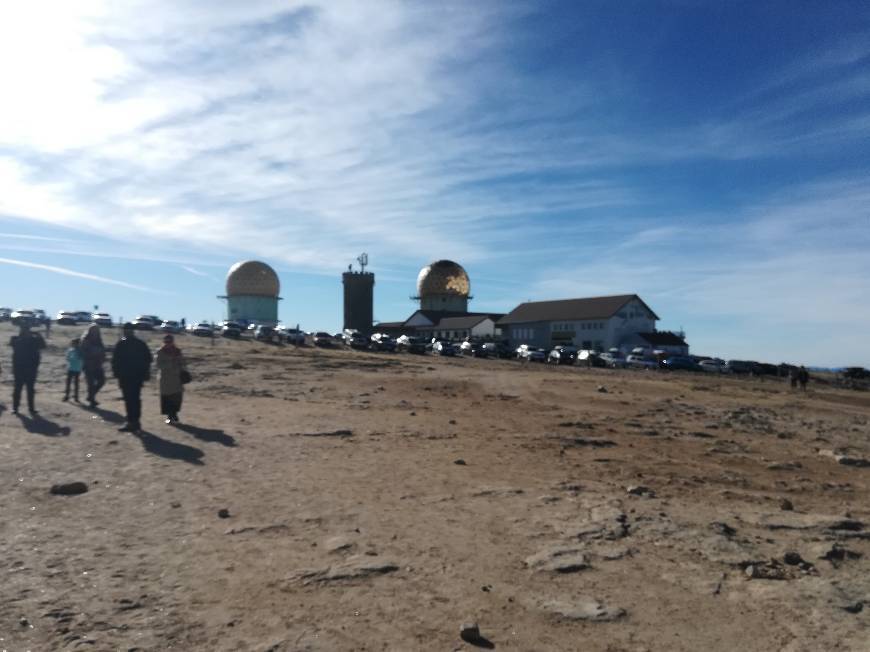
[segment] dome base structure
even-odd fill
[[[278,297],[250,296],[226,296],[227,306],[227,320],[237,322],[245,325],[253,323],[269,325],[274,325],[278,323]]]
[[[468,303],[469,297],[455,294],[440,294],[438,295],[429,295],[419,297],[421,310],[459,312],[463,313],[468,312]]]

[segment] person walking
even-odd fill
[[[135,326],[128,322],[123,325],[123,336],[115,346],[112,358],[112,366],[113,374],[118,381],[125,404],[126,418],[126,424],[118,430],[124,432],[137,432],[141,430],[141,391],[143,383],[150,379],[150,367],[152,360],[152,356],[146,344],[135,336]]]
[[[181,351],[174,343],[174,337],[168,333],[164,338],[164,345],[157,351],[156,360],[156,365],[160,373],[159,385],[160,393],[161,413],[166,415],[165,423],[170,424],[179,423],[178,414],[181,408],[184,390],[183,374],[187,372],[185,361]]]
[[[26,387],[28,408],[31,415],[38,415],[35,405],[35,385],[38,369],[41,359],[41,351],[46,345],[42,336],[31,331],[30,321],[24,320],[19,323],[19,335],[11,337],[10,344],[13,350],[12,359],[14,386],[13,384],[13,414],[19,414],[19,410],[22,390]]]
[[[105,347],[102,340],[100,327],[96,324],[91,324],[86,331],[81,341],[81,352],[87,390],[87,400],[90,407],[95,409],[99,404],[95,397],[105,383],[104,363],[106,358]]]
[[[69,401],[71,385],[74,385],[74,402],[79,403],[79,384],[83,363],[80,347],[80,339],[76,338],[71,341],[66,353],[67,367],[67,371],[64,396],[62,400],[65,402]]]
[[[798,372],[798,381],[802,390],[806,392],[806,388],[809,378],[809,374],[805,366],[801,366]]]

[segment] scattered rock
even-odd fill
[[[229,518],[230,514],[229,510],[225,508],[221,508],[217,513],[218,517],[224,519]]]
[[[746,575],[750,579],[784,580],[789,578],[789,574],[786,568],[780,564],[776,559],[769,562],[752,563],[746,566],[745,571]]]
[[[451,425],[456,425],[456,423],[457,423],[455,419],[451,419],[447,422]]]
[[[709,433],[701,431],[694,431],[689,433],[691,436],[699,438],[705,438],[710,439],[715,438],[715,436]]]
[[[802,558],[798,552],[790,551],[785,553],[783,560],[786,564],[791,565],[799,565],[805,562]]]
[[[465,465],[467,464],[465,460],[461,458],[454,460],[454,464],[457,465]]]
[[[332,553],[348,551],[355,545],[348,538],[341,536],[337,536],[326,540],[324,546],[327,552]]]
[[[340,429],[338,430],[322,432],[306,433],[302,433],[302,436],[307,437],[351,437],[353,434],[351,430],[347,429]]]
[[[567,620],[578,621],[606,622],[620,619],[626,616],[626,610],[606,605],[594,598],[586,596],[582,596],[571,601],[553,600],[545,602],[540,606],[542,610]]]
[[[543,550],[525,559],[525,565],[532,570],[543,572],[572,573],[590,568],[589,560],[581,549],[570,547],[560,547]]]
[[[843,607],[844,610],[848,612],[853,614],[857,614],[861,612],[864,607],[864,602],[860,601],[853,604]]]
[[[392,562],[378,561],[368,555],[356,555],[347,558],[344,562],[323,568],[299,571],[290,579],[300,581],[304,584],[333,582],[335,581],[363,579],[372,576],[388,574],[399,570],[399,565]]]
[[[19,620],[19,624],[21,627],[25,627],[25,628],[30,626],[30,624],[29,620],[25,617],[21,617]]]
[[[477,623],[467,622],[460,625],[460,639],[473,643],[480,639],[480,631]]]
[[[601,448],[614,447],[618,444],[610,440],[589,438],[561,438],[561,445],[564,447],[586,447]]]
[[[714,522],[710,525],[716,532],[724,536],[729,537],[733,536],[738,532],[735,528],[723,522]]]
[[[74,482],[56,484],[51,487],[50,493],[54,495],[78,495],[86,493],[88,490],[88,485],[83,482],[78,481]]]
[[[788,499],[783,498],[779,504],[781,510],[786,511],[793,511],[794,509],[793,503]]]
[[[632,495],[641,496],[645,496],[653,499],[656,495],[655,491],[654,491],[647,487],[642,485],[632,486],[627,487],[627,493]]]
[[[839,562],[847,560],[853,560],[861,558],[862,554],[843,547],[837,544],[833,544],[830,548],[825,551],[819,558],[829,561],[835,565]]]
[[[767,470],[771,470],[794,471],[799,470],[803,468],[799,462],[778,462],[776,463],[772,463],[767,466]]]
[[[602,393],[607,393],[608,391],[606,387],[602,385],[599,385],[596,390],[597,392]]]

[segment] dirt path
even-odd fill
[[[870,395],[815,386],[804,396],[772,381],[528,366],[519,363],[286,348],[246,342],[180,340],[195,374],[178,429],[161,423],[154,382],[146,388],[144,434],[117,433],[122,407],[116,387],[107,385],[97,412],[62,402],[62,345],[73,329],[56,328],[41,370],[39,422],[10,415],[8,352],[0,392],[0,553],[0,650],[455,650],[459,649],[656,651],[663,650],[869,650],[870,636],[870,468],[859,465],[870,458]],[[76,496],[51,495],[52,484],[85,481],[90,491]],[[458,627],[475,620],[485,641],[462,642]]]

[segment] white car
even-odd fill
[[[170,320],[164,320],[159,327],[162,332],[171,333],[175,334],[180,333],[181,329],[180,325],[178,321]]]
[[[533,347],[527,344],[524,344],[517,348],[517,357],[519,359],[537,362],[546,362],[549,353],[545,349]]]
[[[111,316],[107,313],[101,312],[91,314],[91,321],[101,327],[113,327],[113,322]]]
[[[61,311],[56,314],[55,320],[56,323],[62,325],[76,325],[78,322],[77,316],[77,312],[73,311]]]
[[[213,337],[213,330],[210,324],[205,322],[201,322],[193,325],[190,329],[191,334],[195,336],[208,337]]]
[[[292,328],[282,324],[281,324],[276,327],[276,331],[279,341],[284,341],[288,344],[301,345],[305,345],[305,334],[300,330],[296,328]]]
[[[702,371],[713,373],[723,373],[727,371],[727,367],[724,360],[714,359],[706,359],[700,361],[698,364]]]
[[[610,352],[606,352],[599,355],[600,359],[604,362],[607,367],[614,368],[624,368],[626,365],[626,359],[617,353]]]

